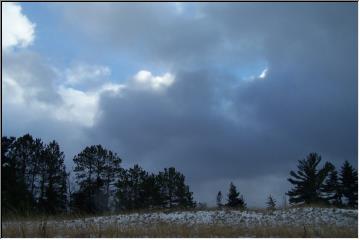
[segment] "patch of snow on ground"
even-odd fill
[[[124,227],[147,224],[156,224],[164,222],[178,224],[187,224],[191,225],[196,224],[217,224],[252,227],[261,226],[306,226],[310,225],[315,226],[328,225],[353,227],[357,227],[357,210],[340,209],[332,208],[291,208],[293,209],[269,211],[270,212],[249,210],[244,211],[228,210],[202,211],[190,211],[165,213],[163,212],[123,214],[110,216],[92,217],[73,220],[48,220],[46,224],[59,228],[79,228],[91,225],[97,227],[105,226],[109,224],[116,224],[120,227]],[[33,221],[22,223],[27,225],[40,224]],[[20,224],[17,222],[4,222],[3,225]]]

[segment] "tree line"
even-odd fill
[[[185,181],[185,176],[173,167],[166,168],[156,174],[147,172],[137,164],[127,170],[122,167],[122,159],[115,153],[99,145],[88,146],[73,158],[74,165],[75,187],[73,187],[64,163],[65,156],[57,142],[53,140],[47,144],[38,138],[33,138],[29,133],[19,138],[2,136],[1,145],[1,170],[2,186],[1,191],[2,213],[16,213],[20,214],[29,213],[43,213],[54,214],[66,212],[79,212],[94,213],[117,210],[193,208],[197,205],[193,199],[193,195]],[[286,193],[289,197],[289,201],[291,205],[306,204],[324,204],[339,207],[357,207],[357,171],[346,160],[338,173],[334,165],[327,161],[320,169],[318,166],[322,157],[316,153],[311,153],[304,159],[298,161],[298,171],[290,171],[290,176],[288,180],[294,187]],[[223,197],[220,190],[216,197],[216,202],[218,207],[245,209],[247,205],[234,184],[230,183],[226,204],[222,203]],[[268,209],[276,209],[276,200],[270,194],[266,203]]]
[[[67,188],[66,181],[68,174],[66,171],[64,163],[64,155],[57,142],[53,141],[48,144],[44,144],[40,139],[35,139],[28,134],[18,138],[10,137],[2,137],[1,147],[1,174],[2,186],[1,191],[2,209],[2,213],[14,212],[25,213],[32,212],[37,209],[46,212],[53,213],[65,211],[67,206]]]
[[[345,206],[353,208],[357,208],[358,200],[358,171],[346,160],[340,168],[340,175],[332,163],[326,162],[321,168],[317,168],[321,161],[321,156],[316,153],[311,153],[304,159],[298,161],[298,171],[290,171],[290,178],[287,179],[294,187],[286,193],[289,197],[289,202],[293,204],[323,204],[341,207]]]
[[[290,178],[287,179],[294,187],[285,194],[289,197],[289,201],[291,205],[311,205],[311,204],[327,206],[344,207],[357,208],[358,202],[358,171],[346,160],[341,167],[339,174],[335,167],[331,162],[326,162],[321,168],[317,168],[321,161],[321,156],[316,153],[310,153],[306,158],[298,161],[297,171],[290,171]],[[231,182],[226,205],[221,203],[223,198],[221,190],[218,193],[216,199],[217,206],[221,207],[225,206],[230,207],[234,207],[242,209],[246,208],[246,204],[242,195],[237,191],[236,186]],[[276,201],[270,194],[266,202],[267,209],[273,210],[276,209]]]
[[[34,139],[29,133],[19,138],[2,136],[1,148],[2,210],[3,214],[12,213],[22,214],[39,213],[46,213],[53,214],[65,212],[79,212],[94,213],[115,210],[129,210],[163,208],[193,208],[196,204],[193,199],[193,194],[185,183],[185,176],[173,167],[167,168],[157,174],[145,172],[138,164],[132,168],[126,169],[121,167],[122,160],[117,154],[99,145],[88,146],[73,158],[76,189],[72,189],[70,179],[64,163],[65,154],[60,150],[59,144],[55,141],[46,144],[39,138]]]

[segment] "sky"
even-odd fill
[[[346,159],[357,168],[357,110],[357,65],[357,3],[110,3],[6,3],[2,2],[2,136],[21,136],[28,133],[47,142],[54,139],[58,141],[66,156],[67,170],[72,171],[72,158],[86,146],[100,144],[117,153],[122,158],[125,169],[139,163],[146,171],[155,172],[173,166],[184,174],[196,201],[205,202],[210,206],[215,204],[217,192],[221,189],[225,199],[231,181],[235,184],[249,206],[264,206],[268,195],[272,194],[281,206],[285,194],[290,188],[287,178],[290,170],[295,170],[298,162],[311,152],[318,152],[324,161],[330,161],[338,168]]]

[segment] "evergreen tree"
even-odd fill
[[[276,208],[276,202],[270,194],[266,203],[268,211],[269,210],[275,210]]]
[[[74,157],[76,181],[80,188],[79,191],[73,194],[74,205],[81,211],[92,212],[92,213],[102,211],[108,210],[109,194],[110,183],[115,182],[116,177],[120,174],[121,170],[120,164],[122,160],[116,155],[111,153],[100,145],[87,147],[80,153]]]
[[[52,140],[44,149],[41,157],[41,161],[40,168],[41,168],[40,187],[39,208],[47,212],[51,213],[64,212],[67,207],[67,183],[66,181],[67,175],[64,163],[64,153],[60,149],[58,143]]]
[[[147,188],[146,190],[147,185],[148,173],[144,170],[138,165],[134,165],[134,167],[127,170],[123,171],[119,180],[117,184],[117,201],[118,209],[138,209],[147,208],[149,203],[148,197],[149,199]]]
[[[185,183],[185,179],[184,175],[176,171],[174,167],[170,167],[169,169],[165,168],[163,172],[159,172],[157,179],[157,183],[159,184],[160,190],[161,201],[163,206],[168,208],[179,207],[189,207],[191,208],[197,205],[194,203],[192,195],[193,193],[189,191],[189,187]]]
[[[190,191],[190,187],[187,185],[185,185],[184,197],[181,198],[182,200],[179,205],[180,206],[186,208],[194,208],[196,207],[196,203],[193,198],[193,192]]]
[[[230,185],[228,196],[228,201],[226,205],[230,207],[242,208],[246,208],[246,204],[244,200],[242,194],[239,198],[240,193],[237,190],[235,185],[231,182]]]
[[[159,208],[162,204],[162,199],[160,193],[160,186],[157,181],[156,176],[155,174],[148,174],[143,186],[144,186],[145,202],[146,207],[151,209],[155,208]]]
[[[324,197],[323,198],[328,201],[331,205],[340,206],[341,206],[342,202],[342,197],[340,185],[337,172],[334,166],[332,166],[332,169],[329,174],[326,180],[321,189],[323,193]]]
[[[168,170],[165,167],[164,172],[159,172],[157,177],[157,181],[160,186],[160,192],[162,199],[162,203],[164,207],[171,208],[175,205],[175,199],[174,201],[175,195],[175,181],[174,183],[175,175],[175,169],[172,168]]]
[[[40,139],[34,139],[31,135],[27,134],[18,138],[13,138],[2,137],[2,196],[4,213],[11,211],[19,214],[35,212],[58,212],[65,211],[66,207],[66,182],[64,178],[66,174],[64,162],[64,155],[60,151],[57,143],[53,142],[48,145],[44,145]]]
[[[306,204],[324,202],[324,200],[321,195],[321,188],[323,183],[332,167],[332,165],[328,162],[319,170],[316,169],[321,160],[321,156],[316,153],[310,153],[306,159],[300,160],[299,159],[298,170],[296,173],[294,171],[290,171],[290,175],[294,178],[288,178],[289,182],[294,185],[294,188],[287,193],[290,203],[296,203],[294,204],[304,203]]]
[[[106,210],[110,209],[110,199],[114,196],[115,190],[116,192],[115,184],[120,175],[122,171],[122,169],[120,165],[122,161],[117,155],[118,154],[111,152],[113,151],[108,151],[107,153],[107,157],[105,157],[104,162],[104,166],[103,171],[101,176],[104,180],[105,202],[105,206]]]
[[[195,207],[195,204],[193,200],[192,193],[189,189],[189,186],[185,185],[185,177],[173,168],[165,169],[164,172],[159,172],[159,175],[149,174],[137,165],[133,166],[135,167],[124,171],[116,185],[117,189],[116,199],[117,207],[119,210],[129,209],[152,208],[163,207],[171,208],[176,207]]]
[[[228,195],[228,199],[227,206],[234,207],[238,204],[238,199],[240,194],[236,189],[236,187],[231,181]]]
[[[132,192],[132,188],[133,182],[132,184],[130,176],[127,170],[123,170],[120,175],[119,178],[118,182],[116,184],[116,196],[115,200],[116,204],[116,209],[121,210],[133,209]]]
[[[11,209],[17,213],[32,212],[37,210],[36,206],[36,202],[38,195],[39,185],[38,179],[40,175],[39,169],[40,157],[43,147],[42,141],[39,139],[34,139],[31,135],[27,134],[16,139],[12,138],[8,139],[3,137],[2,147],[4,145],[5,149],[2,153],[5,162],[2,166],[2,170],[4,170],[4,177],[9,179],[4,179],[5,183],[9,180],[9,185],[4,187],[7,192],[8,196],[5,203],[8,207],[7,209]]]
[[[358,174],[356,170],[352,167],[348,161],[345,161],[341,169],[340,180],[341,191],[343,195],[346,199],[347,201],[347,205],[350,207],[357,207],[358,189]]]
[[[218,207],[222,207],[223,206],[222,201],[223,198],[222,193],[220,190],[217,195],[216,202]]]
[[[60,149],[59,145],[55,140],[46,145],[39,139],[34,139],[30,134],[17,138],[2,137],[1,147],[2,195],[2,213],[9,213],[42,212],[52,214],[67,211],[69,206],[74,210],[92,213],[108,210],[116,189],[116,201],[121,209],[134,209],[164,207],[171,208],[175,207],[188,208],[194,208],[196,204],[193,199],[193,194],[185,183],[185,176],[173,168],[166,169],[158,174],[149,174],[137,165],[126,171],[120,167],[121,160],[116,154],[105,149],[100,145],[87,147],[74,158],[75,167],[74,171],[78,190],[74,191],[71,185],[70,174],[66,172],[64,161],[65,155]],[[238,201],[244,203],[242,197]]]
[[[35,139],[29,134],[25,134],[24,136],[20,137],[15,141],[14,146],[13,156],[15,161],[17,173],[16,172],[18,187],[19,185],[24,196],[20,196],[21,208],[27,211],[36,211],[36,199],[39,195],[39,187],[38,182],[40,174],[40,162],[41,156],[43,149],[43,144],[40,138]]]

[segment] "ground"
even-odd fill
[[[46,218],[33,220],[5,220],[2,224],[2,237],[9,237],[358,237],[358,215],[357,210],[330,208],[310,208],[291,208],[284,210],[269,211],[265,210],[215,210],[160,212],[137,213],[90,217],[84,217],[73,219]]]

